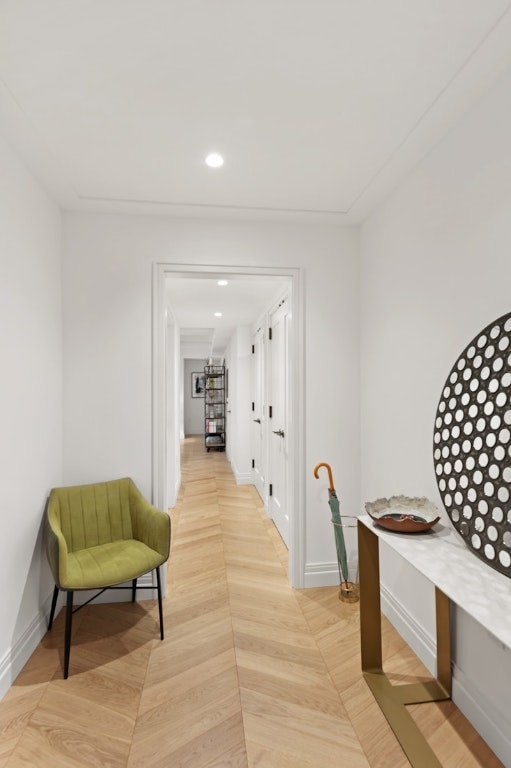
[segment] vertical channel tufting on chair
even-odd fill
[[[68,678],[74,591],[100,589],[99,595],[108,588],[131,589],[134,602],[139,577],[154,570],[156,574],[160,624],[160,637],[164,639],[161,587],[159,567],[169,558],[171,528],[169,515],[150,504],[142,495],[130,477],[92,484],[54,488],[49,496],[45,514],[46,544],[47,557],[55,582],[49,625],[51,630],[59,591],[67,591],[64,666],[64,678]]]

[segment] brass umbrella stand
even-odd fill
[[[340,581],[339,599],[345,602],[357,602],[359,599],[359,585],[349,579],[349,572],[346,548],[343,529],[345,527],[356,527],[356,523],[352,524],[346,524],[341,520],[339,500],[334,486],[331,466],[325,462],[320,462],[314,469],[314,477],[319,480],[319,469],[324,466],[328,472],[329,484],[329,504],[332,516],[332,522],[334,529],[336,547]],[[356,516],[343,516],[348,517],[356,520]]]

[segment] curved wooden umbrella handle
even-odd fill
[[[315,466],[314,471],[314,475],[317,480],[319,477],[319,469],[324,466],[327,470],[329,479],[329,488],[334,491],[334,486],[332,473],[331,466],[325,462],[321,462]]]

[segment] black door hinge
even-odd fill
[[[270,404],[269,409],[269,418],[272,418],[272,407]]]
[[[270,327],[268,331],[268,335],[270,342],[272,339],[272,328]]]
[[[273,488],[272,484],[269,484],[269,496],[271,497],[273,494]]]
[[[255,466],[255,459],[252,459],[252,467],[254,470]]]
[[[255,354],[255,345],[252,345],[252,354]]]

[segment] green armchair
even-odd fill
[[[156,570],[161,639],[164,639],[161,584],[159,567],[168,559],[170,550],[170,516],[153,507],[142,495],[130,477],[93,484],[54,488],[49,495],[45,517],[47,557],[55,582],[48,629],[52,627],[59,590],[67,591],[65,635],[64,678],[68,677],[70,652],[74,591],[100,589],[93,598],[74,610],[78,610],[107,589],[112,588],[132,589],[132,602],[136,600],[137,578],[151,571]],[[130,581],[132,586],[120,586]],[[153,587],[137,587],[148,590]]]

